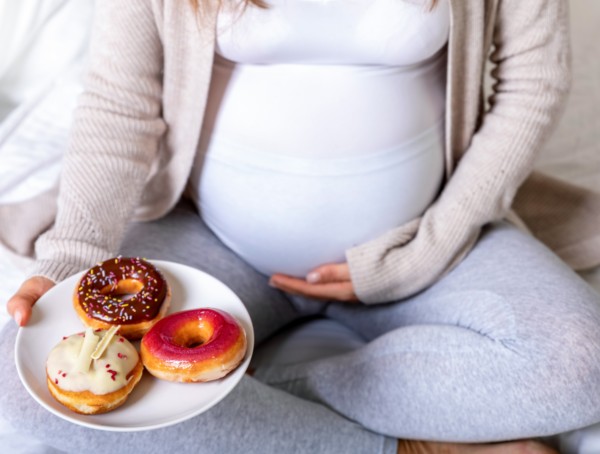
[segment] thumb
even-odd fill
[[[18,290],[9,300],[7,304],[7,309],[9,313],[14,319],[18,326],[25,326],[28,322],[31,315],[32,308],[39,298],[55,285],[54,282],[47,278],[38,276],[27,279]]]

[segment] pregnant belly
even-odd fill
[[[393,150],[345,159],[303,159],[238,149],[230,144],[213,144],[211,149],[220,151],[207,154],[196,186],[199,190],[197,202],[204,220],[221,240],[257,270],[267,275],[277,272],[301,277],[320,264],[345,262],[345,250],[374,238],[387,231],[419,216],[435,198],[443,177],[443,149],[441,125],[409,143]]]

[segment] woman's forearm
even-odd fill
[[[161,116],[162,70],[162,48],[149,1],[134,0],[124,9],[117,0],[104,0],[97,4],[94,30],[90,54],[90,63],[84,83],[85,89],[78,102],[61,179],[57,218],[52,229],[39,238],[36,244],[37,261],[30,273],[45,276],[57,281],[115,252],[135,206],[139,199],[157,153],[159,140],[166,128]]]
[[[362,301],[373,303],[403,298],[424,289],[445,273],[466,254],[476,239],[482,226],[492,221],[503,218],[509,210],[516,191],[532,170],[536,156],[559,118],[570,84],[570,52],[566,3],[562,0],[541,0],[525,3],[513,0],[503,0],[499,5],[492,61],[496,66],[492,73],[496,81],[490,102],[491,106],[470,145],[436,202],[425,212],[418,226],[403,226],[381,238],[349,250],[347,256],[357,294]]]

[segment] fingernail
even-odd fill
[[[319,282],[321,278],[321,275],[317,272],[310,272],[306,277],[306,281],[309,283],[314,284]]]
[[[23,317],[20,311],[16,311],[14,315],[14,319],[17,325],[20,326],[21,326],[21,324]]]

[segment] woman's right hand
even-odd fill
[[[9,313],[14,319],[18,326],[25,326],[28,322],[30,318],[33,306],[42,295],[56,284],[49,279],[41,276],[35,276],[24,281],[20,288],[9,300],[7,304],[7,309]]]

